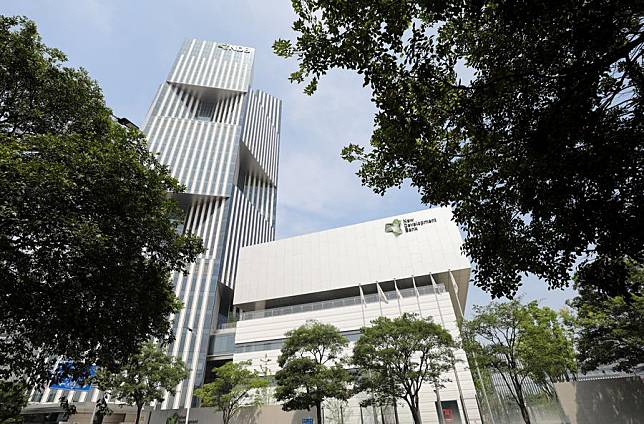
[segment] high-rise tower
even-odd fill
[[[207,368],[209,341],[214,340],[218,325],[226,319],[231,304],[240,247],[273,240],[277,189],[281,101],[267,94],[250,88],[255,51],[251,48],[192,39],[184,43],[166,79],[159,88],[146,117],[142,128],[148,137],[149,147],[187,189],[176,197],[186,213],[186,220],[178,225],[178,231],[189,231],[201,237],[207,250],[190,267],[188,273],[176,273],[172,276],[176,294],[185,307],[173,318],[173,328],[176,340],[169,348],[169,353],[182,359],[189,370],[189,377],[177,387],[176,395],[167,397],[161,406],[165,409],[187,408],[194,386],[202,384]],[[62,409],[57,406],[63,397],[78,407],[75,421],[86,422],[93,416],[95,404],[103,395],[95,386],[87,391],[45,387],[31,390],[30,405],[24,413],[33,415],[38,422],[58,422]],[[118,408],[117,418],[126,421],[127,408]],[[231,350],[226,358],[218,355],[217,359],[233,359]]]
[[[176,395],[167,399],[163,406],[171,409],[188,407],[193,387],[203,383],[209,339],[216,329],[219,317],[227,315],[229,305],[221,301],[234,285],[239,247],[273,240],[274,234],[278,165],[281,101],[263,92],[250,89],[255,49],[192,39],[184,43],[166,80],[159,89],[144,122],[143,130],[148,136],[150,150],[157,153],[161,162],[169,166],[172,174],[188,189],[177,198],[186,212],[186,220],[180,228],[200,236],[207,250],[190,268],[189,273],[173,275],[175,292],[184,305],[180,313],[173,317],[176,340],[170,347],[170,353],[184,360],[190,370],[189,378],[178,389]]]

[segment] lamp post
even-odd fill
[[[188,386],[187,390],[188,404],[186,413],[185,424],[189,424],[190,408],[191,410],[192,400],[192,394],[191,385],[190,380],[191,382],[190,374],[188,377]],[[189,327],[185,327],[189,332],[191,339],[193,334],[193,329]],[[192,372],[192,369],[188,369],[189,372]],[[189,346],[191,341],[190,339]]]

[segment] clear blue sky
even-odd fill
[[[295,68],[295,64],[276,57],[270,49],[275,38],[292,38],[291,24],[294,17],[289,0],[2,0],[2,13],[6,15],[24,15],[36,21],[47,45],[64,50],[72,65],[85,67],[102,87],[108,104],[116,113],[140,125],[158,86],[164,79],[183,40],[192,37],[253,47],[257,48],[253,86],[283,99],[283,115],[277,220],[277,236],[281,238],[422,209],[418,194],[412,189],[390,190],[383,198],[362,186],[354,173],[356,168],[339,159],[340,149],[348,143],[367,144],[372,130],[374,109],[368,89],[364,88],[358,76],[350,72],[333,72],[321,82],[317,93],[310,97],[303,94],[302,87],[288,83],[288,76]],[[522,290],[524,300],[539,299],[545,304],[559,309],[572,294],[572,289],[548,291],[542,282],[528,276]],[[467,305],[488,303],[489,298],[482,290],[472,287]]]

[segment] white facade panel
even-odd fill
[[[459,335],[457,318],[465,301],[471,265],[461,250],[462,240],[449,208],[435,208],[312,234],[241,248],[233,303],[243,311],[236,326],[234,361],[250,360],[256,369],[267,366],[272,374],[278,370],[277,359],[287,332],[312,320],[334,325],[352,341],[346,353],[350,354],[353,344],[359,337],[361,328],[380,316],[394,318],[405,312],[416,313],[441,325],[458,341]],[[474,384],[464,352],[460,350],[455,353],[458,361],[452,370],[445,373],[445,387],[440,390],[441,400],[456,402],[462,422],[481,423]],[[381,422],[381,412],[359,407],[359,396],[351,399],[344,415],[344,423],[351,424],[374,422],[373,412],[379,416],[375,422]],[[435,389],[427,382],[421,392],[420,408],[424,423],[438,423]],[[400,423],[413,423],[409,409],[401,400],[397,405]],[[374,291],[376,281],[384,284],[388,302],[384,302]]]
[[[388,304],[370,303],[363,307],[359,304],[349,306],[282,315],[278,316],[245,320],[238,321],[235,342],[243,343],[284,338],[286,332],[304,324],[309,320],[315,320],[325,323],[333,324],[342,331],[357,330],[363,326],[363,310],[364,312],[364,323],[369,323],[380,316],[382,307],[382,316],[394,317],[399,315],[398,302],[390,300]],[[432,295],[419,296],[420,306],[424,317],[434,317],[435,322],[439,322],[438,305],[440,305],[444,317],[446,329],[456,335],[457,329],[456,320],[448,293],[444,292],[438,295],[439,301],[437,305]],[[417,297],[408,297],[400,300],[402,312],[419,313]]]
[[[419,313],[424,317],[431,317],[436,322],[443,325],[457,341],[459,336],[456,318],[449,295],[445,290],[437,294],[424,294],[418,297],[413,296],[400,299],[400,303],[391,299],[388,303],[369,303],[363,308],[362,304],[263,318],[242,320],[237,323],[235,343],[239,345],[253,343],[258,344],[283,339],[288,331],[298,327],[311,319],[334,325],[342,332],[357,330],[366,323],[382,315],[392,318],[399,316],[401,312]],[[456,353],[457,362],[454,370],[445,373],[443,377],[448,380],[440,391],[442,401],[456,401],[463,420],[463,398],[470,423],[481,423],[473,380],[463,351],[459,349]],[[234,353],[234,361],[251,361],[252,367],[258,370],[266,365],[273,374],[278,370],[277,359],[280,353],[280,349],[273,349]],[[426,383],[421,392],[421,412],[424,423],[439,423],[435,407],[436,396],[430,383]],[[349,401],[349,411],[345,417],[345,424],[360,424],[359,396]],[[414,422],[405,403],[401,401],[397,404],[401,424]],[[345,353],[350,356],[353,341]],[[371,411],[363,408],[363,415]],[[460,383],[460,393],[456,380]]]
[[[266,300],[326,291],[376,282],[444,272],[471,268],[468,259],[461,251],[461,237],[449,208],[434,208],[426,210],[252,246],[242,248],[239,257],[239,269],[236,281],[235,304],[241,305]],[[399,236],[385,230],[385,225],[396,219],[401,220],[402,232]],[[404,220],[411,224],[419,224],[415,230],[405,231]]]

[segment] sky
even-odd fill
[[[342,147],[350,143],[367,145],[372,131],[375,109],[370,100],[370,92],[356,73],[348,71],[333,71],[322,80],[314,96],[303,95],[303,87],[289,82],[287,76],[296,69],[296,63],[273,55],[271,45],[278,38],[296,38],[291,26],[295,16],[289,0],[2,0],[0,12],[5,15],[23,15],[35,21],[46,45],[60,49],[67,54],[70,66],[83,66],[102,87],[107,103],[117,116],[124,116],[140,126],[158,87],[164,80],[183,41],[190,37],[252,47],[256,49],[253,87],[281,98],[283,102],[276,237],[282,238],[400,214],[426,208],[414,188],[391,189],[382,197],[362,186],[355,172],[357,167],[342,160],[339,155]],[[524,301],[539,300],[542,304],[558,309],[574,294],[572,289],[547,291],[546,284],[528,275],[520,292]],[[471,314],[472,305],[489,303],[490,297],[478,287],[471,287],[466,314]]]

